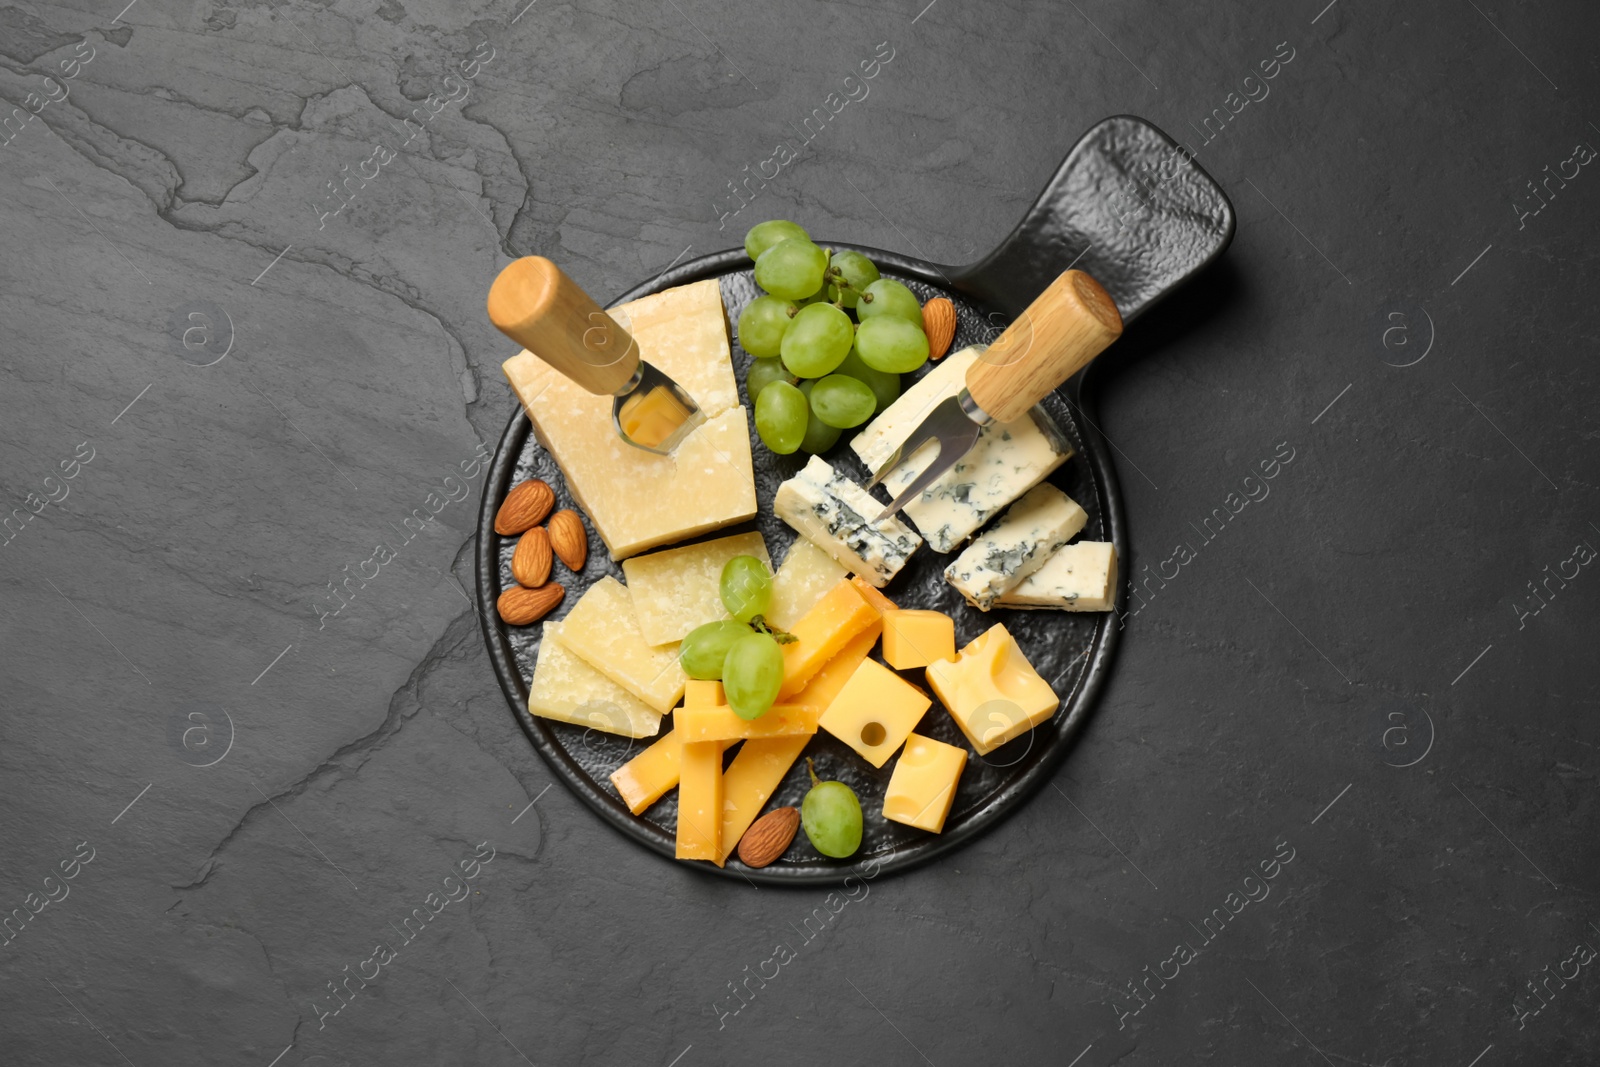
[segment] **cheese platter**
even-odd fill
[[[1225,195],[1188,154],[1148,122],[1127,115],[1100,122],[1077,143],[1023,222],[993,253],[969,267],[945,267],[896,253],[808,236],[792,223],[762,223],[741,248],[682,263],[589,316],[606,332],[565,348],[605,373],[562,368],[545,322],[491,294],[490,317],[525,348],[504,366],[521,404],[498,444],[481,507],[476,556],[479,613],[491,661],[515,719],[556,775],[603,820],[652,850],[710,872],[767,884],[838,883],[863,863],[894,871],[926,861],[982,834],[1049,780],[1085,723],[1112,662],[1126,593],[1117,568],[1130,548],[1114,469],[1079,370],[1162,297],[1219,257],[1232,237],[1235,216]],[[625,395],[642,408],[640,374],[614,368],[623,350],[674,388],[668,413],[692,412],[694,424],[648,423],[670,449],[641,449],[613,416]],[[590,307],[551,263],[517,260],[517,295],[551,284],[572,307]],[[958,419],[955,449],[907,447],[931,411]]]

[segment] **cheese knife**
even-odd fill
[[[903,461],[932,445],[937,451],[925,468],[875,519],[881,522],[912,501],[952,467],[974,446],[984,426],[1017,420],[1122,335],[1123,320],[1112,297],[1086,272],[1069,269],[1057,277],[973,363],[966,373],[964,389],[935,406],[875,474],[866,488],[876,487]]]
[[[612,421],[617,434],[629,445],[665,456],[706,419],[702,410],[689,394],[662,371],[642,359],[638,344],[630,333],[548,258],[530,255],[515,260],[501,271],[488,291],[488,317],[501,332],[590,393],[613,396]]]

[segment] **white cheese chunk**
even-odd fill
[[[1053,609],[1084,612],[1113,610],[1117,585],[1117,560],[1114,545],[1109,542],[1081,541],[1061,547],[1036,571],[996,600],[997,606],[1031,609]]]
[[[894,577],[922,542],[920,537],[892,515],[879,523],[868,520],[885,506],[856,484],[836,473],[826,461],[814,455],[803,470],[779,486],[773,505],[774,513],[794,527],[799,533],[829,554],[837,563],[880,589]]]
[[[1036,409],[1009,423],[993,423],[983,428],[972,448],[953,467],[902,509],[936,552],[952,552],[995,515],[1047,477],[1073,454],[1073,448],[1058,427],[1041,411]],[[852,439],[851,446],[869,469],[875,471],[887,461],[936,404],[961,392],[967,371],[984,349],[973,346],[945,358]],[[936,452],[929,448],[904,458],[882,483],[892,498],[911,483],[934,459]]]
[[[945,571],[945,580],[978,609],[988,611],[997,598],[1043,566],[1050,556],[1074,537],[1088,521],[1085,511],[1058,488],[1046,483],[1035,487],[1018,500],[995,526],[981,534]]]

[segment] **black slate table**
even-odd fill
[[[8,1064],[989,1064],[1578,1064],[1599,1048],[1594,619],[1599,591],[1592,244],[1600,208],[1593,12],[1578,4],[1300,2],[826,5],[564,3],[247,5],[135,3],[0,6],[0,230],[5,236],[3,647],[0,1060]],[[482,313],[487,282],[514,255],[548,254],[602,298],[784,216],[818,234],[961,263],[1003,237],[1083,128],[1126,111],[1187,142],[1236,204],[1239,234],[1219,267],[1133,331],[1097,373],[1129,505],[1135,591],[1112,684],[1053,785],[975,846],[905,876],[864,876],[846,892],[761,890],[662,862],[606,828],[553,780],[506,713],[466,593],[482,459],[515,404],[497,368],[509,351]]]

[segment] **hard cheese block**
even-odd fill
[[[786,630],[812,607],[837,583],[847,577],[848,572],[827,553],[806,538],[800,537],[795,540],[773,579],[771,604],[765,618],[774,626]]]
[[[954,623],[951,617],[941,612],[923,609],[893,609],[884,612],[883,651],[885,661],[898,671],[922,667],[941,659],[953,659],[955,655]]]
[[[818,725],[854,749],[873,766],[881,768],[910,734],[932,701],[926,694],[874,660],[864,659],[821,717]]]
[[[888,583],[922,542],[920,537],[892,515],[879,522],[871,521],[885,506],[859,486],[835,472],[827,462],[814,455],[804,469],[778,487],[772,510],[801,534],[828,553],[837,563],[880,588]]]
[[[591,520],[615,560],[753,517],[756,509],[747,412],[740,407],[730,357],[725,313],[717,280],[709,279],[664,291],[620,306],[643,357],[675,380],[697,401],[707,418],[668,457],[650,453],[623,442],[612,425],[612,397],[591,394],[525,350],[504,363],[504,372],[527,412],[539,441],[560,465],[568,487]]]
[[[804,687],[791,698],[794,703],[810,705],[825,709],[830,705],[864,660],[869,656],[881,633],[881,621],[871,625],[842,647],[815,673]]]
[[[752,738],[744,742],[723,776],[723,817],[720,832],[718,866],[722,866],[810,740],[809,734],[764,738]]]
[[[560,623],[546,622],[542,628],[542,638],[533,677],[529,686],[528,707],[531,714],[575,725],[638,738],[655,736],[659,732],[661,715],[634,695],[591,666],[559,640]]]
[[[678,644],[650,646],[641,633],[628,589],[608,575],[589,588],[558,627],[558,640],[598,670],[662,715],[670,710],[684,691],[687,678],[678,661]]]
[[[730,707],[686,706],[677,710],[675,731],[683,743],[706,741],[732,741],[745,738],[803,735],[813,735],[816,731],[822,708],[806,705],[774,704],[763,714],[752,720],[741,719]]]
[[[770,572],[770,562],[762,534],[751,532],[635,557],[623,562],[622,567],[642,633],[647,643],[657,645],[679,641],[699,625],[729,617],[720,594],[720,577],[727,560],[740,555],[750,555],[760,559]]]
[[[966,750],[912,732],[907,739],[894,769],[884,797],[883,815],[887,819],[936,833],[941,832],[954,798],[959,778],[967,760]]]
[[[951,552],[1001,510],[1043,480],[1074,453],[1066,437],[1043,412],[1035,410],[1012,422],[991,424],[980,431],[976,443],[953,468],[902,509],[936,552]],[[869,469],[876,472],[938,403],[959,393],[964,386],[966,372],[984,349],[974,346],[951,355],[940,362],[852,439],[851,446]],[[937,454],[930,449],[904,458],[882,483],[893,498],[923,471]]]
[[[682,744],[680,759],[680,776],[675,854],[676,858],[718,861],[723,802],[722,744],[716,740]]]
[[[675,730],[670,730],[643,752],[626,763],[610,776],[610,780],[633,814],[640,814],[667,792],[679,785],[681,741]],[[701,704],[714,707],[724,703],[721,682],[691,680],[687,684],[684,697],[685,705]]]
[[[1110,611],[1114,608],[1117,580],[1117,561],[1114,545],[1109,542],[1081,541],[1059,548],[1043,566],[996,600],[998,606],[1028,609],[1051,608],[1072,611]]]
[[[1079,505],[1054,486],[1044,483],[1030,490],[1010,508],[1000,522],[981,535],[944,570],[946,581],[978,609],[988,611],[998,597],[1043,566],[1050,556],[1074,537],[1087,522],[1087,515]]]
[[[939,661],[927,667],[926,679],[975,750],[982,756],[1052,717],[1059,706],[1059,699],[1048,683],[1037,674],[1003,624],[997,624],[960,651],[955,661]]]
[[[789,630],[796,640],[781,646],[784,662],[784,677],[778,699],[785,700],[804,688],[821,668],[852,640],[871,627],[881,627],[880,611],[865,600],[851,581],[841,581]]]

